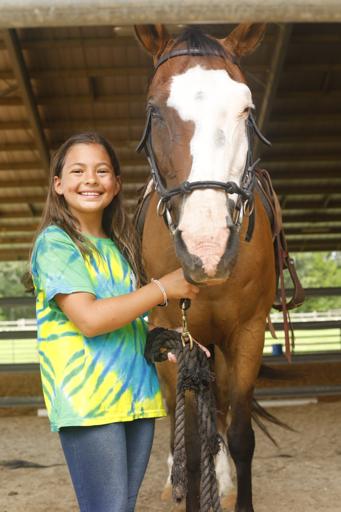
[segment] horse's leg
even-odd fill
[[[232,478],[232,474],[226,435],[227,427],[227,419],[229,407],[229,402],[228,398],[229,392],[229,373],[224,356],[219,347],[216,345],[214,353],[214,370],[215,376],[214,387],[214,391],[216,403],[217,417],[217,429],[222,441],[219,451],[215,459],[215,466],[220,500],[223,511],[229,511],[234,510],[236,495]]]
[[[218,432],[223,440],[218,454],[215,459],[215,467],[219,494],[221,506],[223,511],[230,512],[234,510],[236,499],[236,495],[233,484],[231,476],[231,469],[228,454],[226,434],[226,427],[224,431],[219,428]]]
[[[235,344],[233,342],[231,366],[230,383],[231,422],[227,431],[229,450],[236,467],[237,483],[237,499],[235,512],[253,512],[252,497],[251,467],[255,444],[255,438],[251,423],[252,399],[254,386],[258,373],[261,360],[264,335],[264,326],[247,325],[241,330]]]
[[[254,433],[251,424],[251,407],[250,396],[241,395],[236,395],[231,404],[231,423],[228,429],[228,444],[231,455],[236,467],[237,481],[237,493],[236,512],[253,512],[252,499],[251,472],[251,466],[255,444]]]

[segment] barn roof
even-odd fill
[[[132,212],[138,192],[149,173],[145,158],[135,153],[135,148],[142,132],[145,116],[145,96],[152,69],[151,59],[138,46],[130,26],[102,27],[38,28],[14,30],[3,29],[0,33],[0,260],[25,259],[45,201],[48,175],[48,161],[51,153],[72,133],[87,130],[98,130],[113,143],[121,160],[126,205]],[[281,202],[289,247],[292,251],[325,250],[341,250],[341,39],[340,24],[269,24],[264,42],[253,55],[244,60],[243,67],[254,96],[259,124],[272,143],[272,148],[256,147],[262,158],[262,166],[268,169]],[[222,36],[231,29],[231,25],[206,25],[207,32]],[[179,31],[179,26],[169,26],[170,31]]]

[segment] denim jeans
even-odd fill
[[[133,512],[135,507],[138,492],[144,476],[148,462],[153,440],[155,419],[140,419],[133,421],[86,427],[66,427],[61,429],[59,433],[61,442],[80,508],[80,512]]]

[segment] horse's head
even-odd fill
[[[141,144],[145,148],[151,164],[156,186],[161,198],[159,210],[165,217],[175,237],[176,252],[188,279],[197,283],[221,282],[228,277],[235,261],[238,247],[237,227],[240,222],[244,203],[247,198],[250,161],[250,136],[249,131],[250,111],[253,107],[252,96],[238,65],[239,57],[253,52],[263,36],[266,25],[260,24],[238,25],[228,37],[219,40],[205,35],[196,28],[186,29],[177,39],[171,39],[162,25],[148,25],[136,27],[137,37],[145,48],[153,57],[156,69],[148,93],[147,113],[148,117],[145,131]]]

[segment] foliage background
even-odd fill
[[[304,288],[341,287],[341,252],[316,252],[312,253],[301,253],[291,254],[294,258],[299,277]],[[331,310],[340,309],[341,314],[341,295],[329,297],[315,297],[307,298],[302,306],[295,311],[300,312],[307,312],[316,311],[323,312]],[[286,283],[288,287],[292,287],[290,280],[286,275]]]
[[[297,270],[303,286],[306,288],[331,287],[341,287],[341,252],[317,252],[313,253],[300,253],[292,254],[295,260]],[[0,262],[0,297],[19,297],[28,296],[22,281],[22,277],[28,270],[28,262]],[[302,306],[297,311],[301,312],[320,311],[325,311],[339,309],[341,314],[341,296],[335,297],[319,297],[307,298]],[[34,318],[35,314],[34,310],[34,306],[16,307],[11,306],[0,308],[0,320],[14,320],[20,318]],[[291,287],[290,277],[286,274],[286,287]]]
[[[21,282],[24,275],[28,270],[28,262],[0,262],[0,297],[18,297],[33,296],[26,292],[23,283]],[[0,308],[0,320],[15,320],[21,318],[35,318],[35,310],[34,306],[7,306]]]

